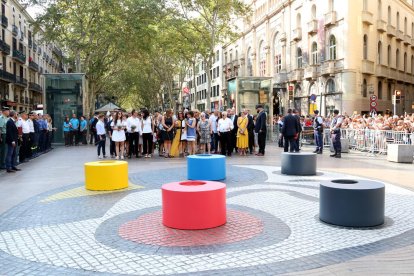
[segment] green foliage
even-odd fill
[[[34,23],[37,30],[43,28],[45,40],[58,42],[77,71],[86,73],[89,81],[89,90],[86,103],[86,112],[90,112],[97,94],[116,96],[121,104],[127,107],[148,106],[146,107],[173,106],[176,89],[174,85],[174,77],[179,75],[179,81],[182,81],[188,68],[193,66],[195,58],[201,56],[211,67],[214,54],[214,45],[222,43],[236,34],[233,23],[237,16],[243,15],[248,9],[238,0],[89,0],[55,0],[47,2],[45,11]],[[32,0],[34,4],[38,0]]]

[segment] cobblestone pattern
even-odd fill
[[[228,204],[236,209],[245,211],[265,222],[264,231],[250,240],[217,246],[217,250],[206,252],[196,247],[186,247],[188,252],[178,252],[177,247],[172,247],[173,253],[162,252],[160,246],[146,246],[129,241],[128,247],[117,247],[118,240],[112,238],[123,223],[137,218],[138,213],[159,210],[161,200],[160,185],[167,182],[185,180],[185,169],[161,170],[132,176],[130,181],[147,187],[143,190],[61,200],[51,203],[39,203],[42,199],[64,189],[35,197],[0,216],[0,270],[3,275],[85,275],[100,271],[101,275],[118,274],[149,275],[183,274],[214,275],[272,275],[306,270],[339,263],[353,259],[414,244],[414,208],[413,203],[414,193],[391,185],[386,185],[386,207],[387,225],[372,229],[354,229],[335,227],[322,223],[314,217],[318,214],[318,187],[321,180],[337,178],[356,178],[345,175],[325,172],[314,177],[297,177],[280,175],[280,168],[263,166],[229,166],[227,180]],[[279,220],[290,229],[287,236],[274,243],[267,241],[262,244],[254,239],[279,234],[274,228],[267,229],[264,216],[259,214],[267,214],[272,222]],[[220,246],[239,246],[230,250],[220,251]]]

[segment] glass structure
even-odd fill
[[[57,128],[55,133],[53,143],[64,143],[63,128],[64,119],[67,115],[71,119],[72,114],[76,114],[78,118],[83,114],[83,98],[84,92],[87,86],[85,74],[44,74],[45,82],[45,102],[46,104],[45,109],[46,113],[50,115],[53,121],[53,127]]]

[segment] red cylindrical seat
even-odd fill
[[[222,225],[226,223],[226,185],[220,182],[206,181],[185,181],[181,182],[174,182],[162,185],[162,200],[163,222],[165,226],[173,228],[190,230],[214,228]]]

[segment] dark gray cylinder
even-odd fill
[[[320,208],[319,219],[327,223],[341,226],[352,227],[371,227],[380,225],[384,223],[385,195],[385,185],[381,182],[366,180],[340,180],[325,181],[320,184]]]
[[[306,175],[316,175],[316,171],[317,163],[316,153],[296,153],[284,152],[281,156],[281,173],[288,175],[297,175],[301,176]]]

